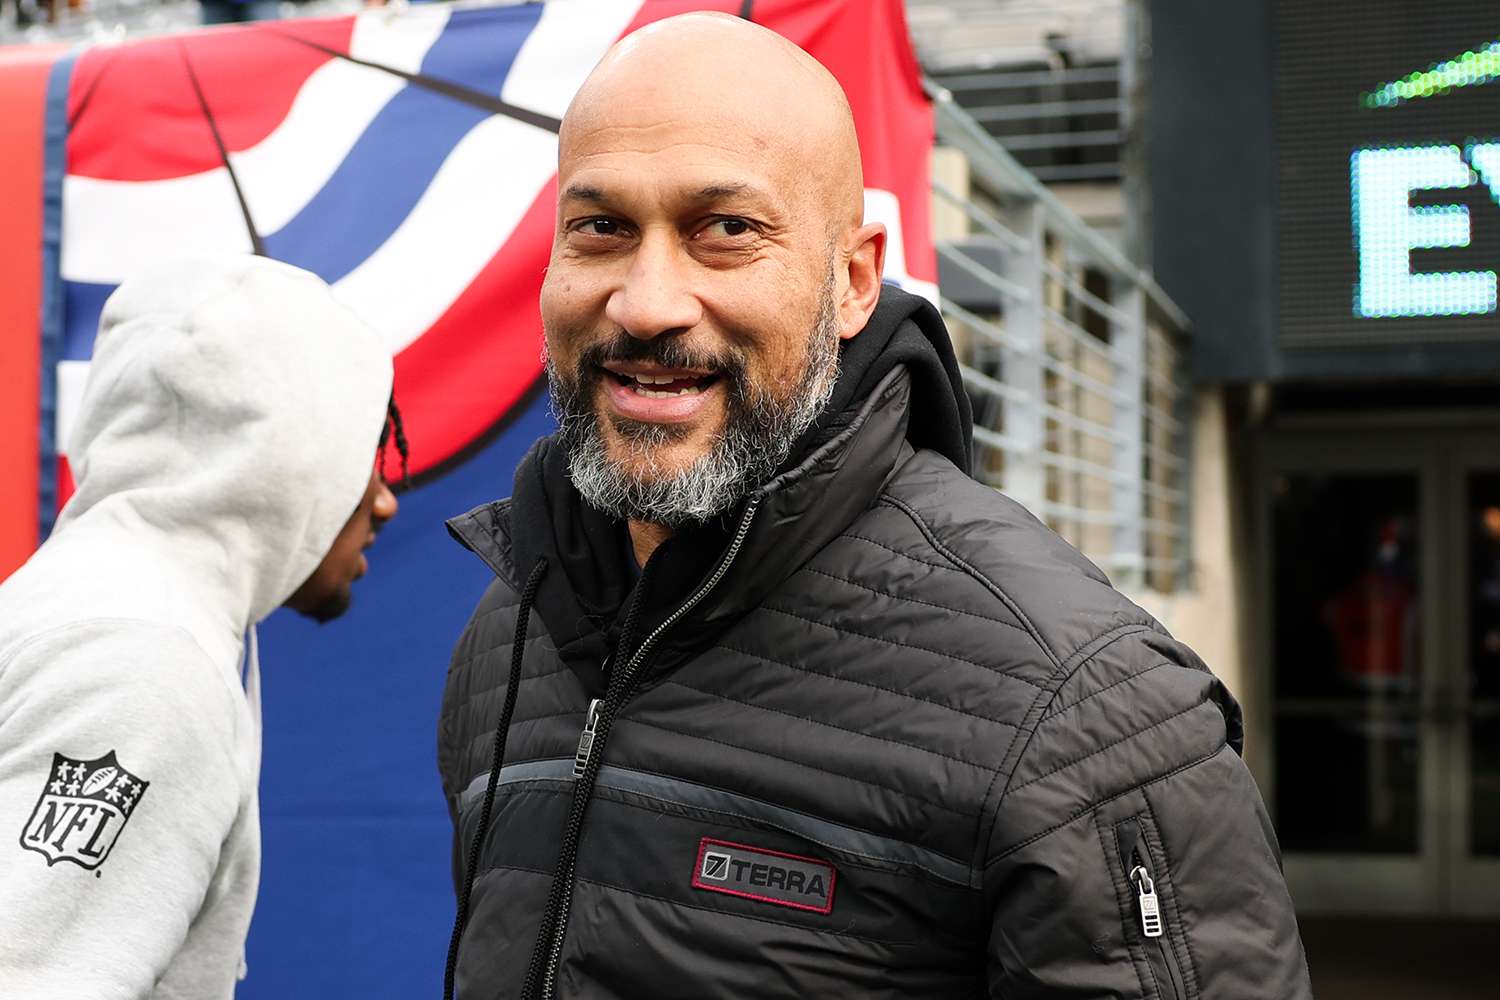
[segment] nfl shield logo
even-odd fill
[[[92,871],[103,863],[149,784],[123,768],[112,751],[95,760],[76,760],[55,752],[51,771],[35,807],[20,836],[21,847],[44,855],[49,866],[65,860]]]

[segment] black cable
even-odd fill
[[[464,886],[459,898],[444,976],[444,1000],[452,1000],[460,941],[468,920],[470,899],[476,877],[481,847],[490,820],[509,730],[515,707],[521,679],[525,643],[530,614],[538,588],[547,566],[546,558],[541,558],[529,577],[521,595],[513,639],[512,664],[502,710],[496,729],[489,778],[477,830],[469,853]]]
[[[507,103],[495,96],[444,79],[357,57],[299,36],[291,32],[272,27],[265,29],[282,37],[350,63],[382,71],[399,77],[414,85],[442,95],[464,104],[513,119],[556,134],[560,129],[560,119]]]
[[[185,44],[179,39],[178,49],[185,69],[233,189],[247,229],[253,253],[258,256],[266,256],[264,243],[254,224],[247,200],[229,156],[228,150],[190,59]]]

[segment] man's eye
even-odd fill
[[[751,226],[746,220],[735,218],[724,218],[715,220],[710,224],[709,228],[712,235],[719,235],[729,237],[737,237],[751,232]]]
[[[594,218],[584,222],[581,228],[587,235],[610,236],[619,235],[620,227],[617,221],[606,218]]]

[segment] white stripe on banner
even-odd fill
[[[446,312],[502,246],[556,169],[556,136],[510,118],[489,117],[469,132],[452,150],[412,210],[385,243],[333,286],[338,298],[380,334],[394,355],[416,340]]]
[[[900,199],[894,193],[883,189],[865,188],[865,222],[879,222],[885,225],[887,232],[887,243],[883,279],[895,283],[905,290],[928,299],[934,306],[938,305],[938,290],[936,284],[911,277],[907,271]]]
[[[229,177],[222,169],[182,178],[152,182],[125,182],[70,176],[63,181],[63,203],[61,272],[64,279],[111,285],[119,284],[135,267],[191,257],[236,252],[250,252],[251,246]]]
[[[227,171],[221,168],[189,176],[155,181],[119,181],[70,176],[64,180],[61,273],[66,280],[118,285],[135,267],[214,253],[248,252],[251,247]],[[333,58],[309,75],[283,120],[260,144],[231,156],[259,231],[276,232],[298,213],[328,181],[375,116],[406,84],[399,76]],[[416,72],[448,21],[448,9],[435,5],[412,8],[397,18],[377,9],[356,15],[350,43],[351,56]]]
[[[598,61],[630,24],[640,7],[640,2],[626,3],[616,0],[554,0],[545,6],[537,27],[524,43],[502,88],[501,98],[507,103],[558,118],[562,117],[574,95]]]
[[[504,117],[486,119],[455,146],[413,210],[382,246],[334,286],[341,301],[383,335],[394,355],[412,343],[443,315],[500,249],[556,170],[556,136]],[[609,0],[574,0],[547,3],[535,28],[523,44],[501,89],[503,101],[559,117],[588,73],[634,17],[640,5]]]

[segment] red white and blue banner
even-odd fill
[[[0,488],[0,578],[17,566],[44,536],[70,488],[65,452],[104,299],[138,267],[206,253],[254,250],[319,273],[390,345],[418,483],[377,545],[349,617],[321,630],[280,612],[263,628],[266,734],[262,799],[266,851],[262,894],[252,933],[244,997],[414,996],[438,989],[452,908],[448,823],[433,764],[437,708],[449,649],[487,581],[487,569],[446,539],[442,519],[509,492],[515,461],[550,425],[545,406],[537,298],[552,238],[557,124],[581,81],[614,40],[644,24],[691,9],[746,14],[804,47],[839,77],[853,106],[865,166],[867,215],[890,228],[886,279],[932,297],[937,274],[929,223],[928,162],[933,128],[897,0],[555,0],[549,3],[426,5],[326,19],[273,22],[77,49],[0,50],[0,180],[10,202],[0,236],[0,429],[6,473]]]

